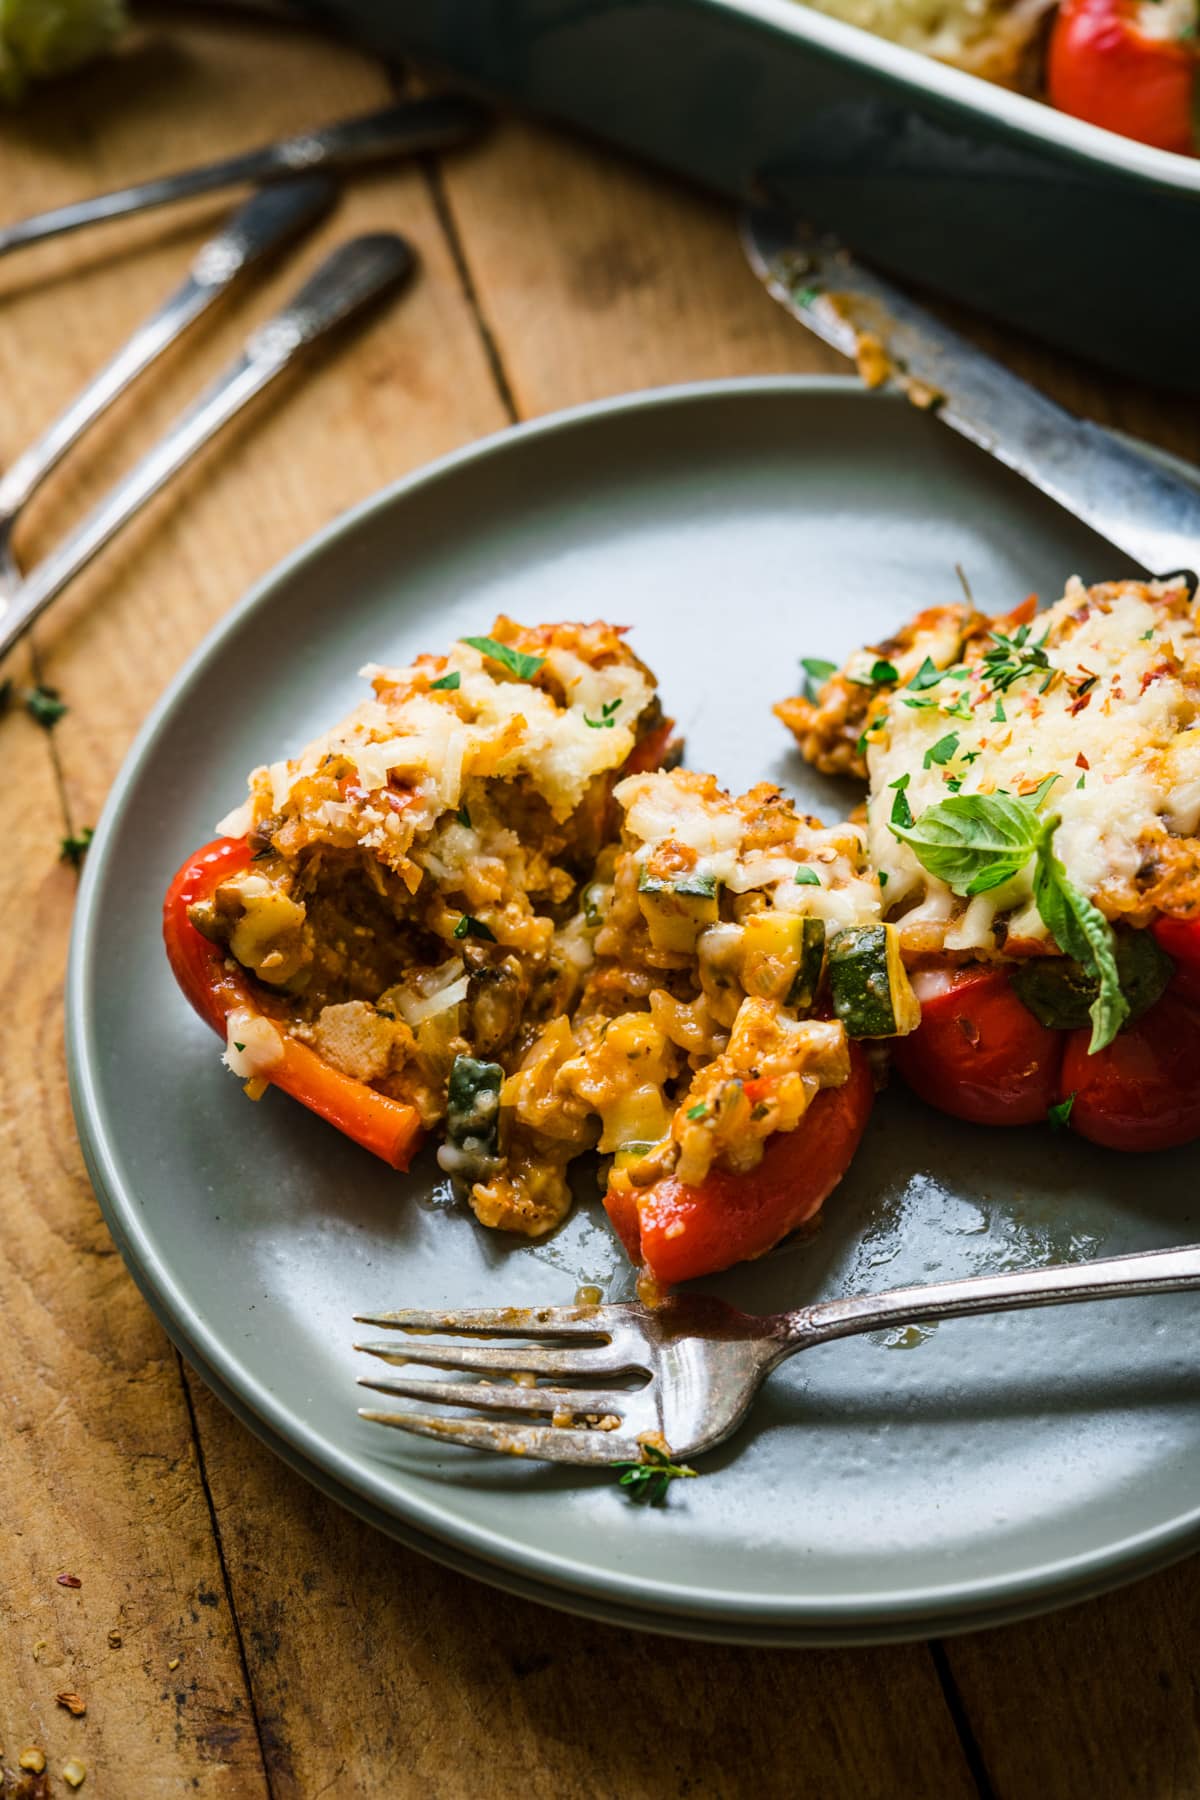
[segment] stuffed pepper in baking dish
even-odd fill
[[[867,777],[869,850],[922,1008],[922,1026],[896,1049],[896,1065],[919,1094],[944,1110],[983,1123],[1028,1123],[1047,1116],[1106,1146],[1134,1151],[1168,1147],[1200,1136],[1200,646],[1192,597],[1183,581],[1069,584],[1065,597],[1038,617],[1032,599],[1002,620],[959,606],[927,610],[886,642],[854,654],[840,671],[815,664],[815,689],[776,708],[814,764]]]

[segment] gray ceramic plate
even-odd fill
[[[805,772],[769,711],[806,653],[836,658],[922,605],[956,596],[960,562],[981,605],[999,611],[1032,589],[1053,597],[1071,570],[1091,580],[1121,573],[1116,554],[927,417],[838,381],[781,379],[683,388],[606,403],[503,434],[399,485],[325,532],[247,597],[194,658],[147,724],[112,791],[83,879],[69,978],[68,1025],[74,1104],[87,1160],[114,1236],[147,1297],[187,1356],[267,1441],[339,1499],[432,1554],[535,1597],[632,1624],[746,1641],[797,1642],[915,1636],[1014,1616],[1101,1588],[1181,1554],[1198,1536],[1194,1473],[1200,1445],[1200,1323],[1186,1295],[945,1324],[931,1334],[829,1345],[776,1374],[745,1431],[659,1512],[633,1508],[610,1480],[412,1442],[358,1420],[351,1313],[406,1303],[567,1302],[583,1280],[624,1296],[631,1276],[592,1196],[552,1241],[530,1249],[485,1234],[450,1200],[431,1163],[398,1178],[278,1094],[252,1108],[220,1065],[218,1045],[178,995],[159,948],[159,900],[174,868],[240,794],[249,767],[297,747],[360,692],[355,670],[485,628],[502,608],[524,619],[606,616],[629,622],[688,738],[690,760],[741,786],[769,775],[833,817],[855,797]],[[898,1092],[883,1097],[861,1154],[814,1237],[710,1284],[738,1304],[761,1311],[843,1291],[1175,1243],[1196,1237],[1194,1160],[1183,1153],[1126,1161],[1046,1130],[989,1135],[925,1111]]]

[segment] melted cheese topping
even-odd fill
[[[460,640],[442,659],[425,657],[406,667],[367,666],[363,671],[375,694],[292,758],[252,772],[251,800],[221,822],[220,831],[240,835],[270,815],[301,815],[322,831],[349,834],[394,861],[443,814],[460,808],[466,783],[474,777],[527,781],[561,824],[576,810],[593,778],[621,766],[635,746],[639,719],[654,695],[652,679],[610,626],[543,628],[536,637],[512,627],[507,634],[541,657],[542,668],[530,679],[517,679],[495,660]],[[332,766],[351,770],[354,791],[342,799],[311,799],[305,785]],[[457,677],[457,686],[444,686],[447,677]]]
[[[879,921],[882,896],[874,873],[866,867],[864,832],[853,823],[826,828],[800,815],[767,783],[736,802],[710,778],[675,770],[627,777],[614,792],[624,811],[627,836],[635,842],[638,865],[654,868],[656,853],[675,845],[687,852],[686,873],[715,880],[737,896],[760,890],[770,906],[787,914],[821,917],[831,928]],[[754,802],[779,807],[783,823],[767,834],[772,841],[764,846],[753,841]],[[816,881],[796,882],[801,867],[816,877]]]
[[[1036,620],[1018,654],[1023,672],[1009,685],[998,684],[978,645],[965,666],[918,693],[902,688],[886,698],[886,722],[876,726],[868,742],[870,855],[883,878],[889,909],[901,911],[904,939],[916,945],[920,927],[945,923],[944,945],[953,950],[994,950],[996,917],[1007,914],[1008,932],[1017,938],[1044,939],[1048,934],[1032,900],[1032,863],[1007,884],[967,903],[956,899],[889,830],[896,782],[908,776],[906,794],[914,817],[954,792],[1030,794],[1048,775],[1057,777],[1044,805],[1062,816],[1054,844],[1071,880],[1111,917],[1137,910],[1136,878],[1150,846],[1165,833],[1191,837],[1200,825],[1200,648],[1193,615],[1179,587],[1129,582],[1087,590],[1073,580],[1064,598]]]

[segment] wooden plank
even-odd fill
[[[1144,1796],[1185,1800],[1200,1792],[1200,1682],[1197,1677],[1196,1646],[1200,1633],[1200,1561],[1194,1558],[1155,1577],[1092,1602],[1023,1625],[952,1641],[944,1647],[998,1800],[1077,1800],[1080,1795],[1126,1800]]]
[[[62,977],[75,882],[57,856],[65,823],[49,741],[18,706],[3,722],[7,776],[0,804],[7,854],[0,872],[0,977],[8,1029],[0,1036],[0,1181],[6,1230],[0,1243],[0,1312],[6,1337],[0,1469],[0,1744],[11,1771],[25,1745],[41,1745],[56,1794],[62,1761],[74,1752],[89,1769],[87,1794],[259,1796],[267,1792],[252,1707],[177,1358],[136,1292],[102,1226],[74,1143],[61,1046]],[[62,601],[40,631],[41,671],[71,705],[53,740],[74,823],[92,822],[127,743],[157,693],[207,627],[252,579],[331,516],[425,456],[494,427],[503,417],[419,171],[366,176],[317,240],[191,338],[72,458],[20,535],[25,555],[36,556],[234,352],[244,333],[331,243],[355,230],[401,225],[429,255],[420,286],[213,453]],[[156,35],[111,69],[86,76],[0,129],[6,212],[18,212],[383,102],[389,84],[363,57],[298,34],[207,16]],[[44,246],[0,268],[0,463],[10,460],[175,282],[226,200]],[[77,1720],[54,1701],[56,1691],[78,1691],[89,1710]],[[27,651],[10,663],[19,688],[33,680]],[[57,1584],[59,1572],[79,1576],[78,1590]]]
[[[41,1748],[58,1794],[58,1772],[70,1755],[83,1760],[94,1792],[146,1794],[260,1795],[266,1793],[248,1690],[227,1605],[176,1357],[127,1278],[96,1209],[77,1149],[66,1092],[61,1043],[62,965],[77,882],[58,854],[64,827],[49,739],[18,703],[1,722],[6,772],[0,807],[5,856],[0,863],[0,989],[6,1026],[0,1038],[0,1314],[5,1376],[0,1395],[0,1622],[0,1764],[14,1771],[25,1748]],[[11,660],[17,691],[28,689],[33,673],[26,653]],[[79,1693],[88,1711],[77,1719],[55,1701],[59,1691]]]
[[[485,321],[494,333],[517,410],[523,418],[633,388],[728,375],[847,371],[845,361],[793,324],[762,290],[737,251],[729,209],[687,187],[544,128],[507,120],[488,142],[487,153],[444,168],[444,187]]]

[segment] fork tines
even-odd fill
[[[650,1373],[644,1362],[614,1340],[630,1308],[589,1307],[434,1310],[418,1309],[358,1316],[355,1322],[400,1332],[399,1340],[357,1343],[354,1348],[392,1364],[477,1375],[474,1381],[439,1380],[418,1376],[358,1379],[360,1386],[398,1398],[507,1416],[490,1419],[447,1417],[424,1411],[392,1413],[361,1409],[362,1418],[439,1440],[516,1455],[581,1464],[600,1464],[639,1459],[642,1450],[635,1433],[657,1427],[656,1409],[647,1389],[605,1388],[593,1385],[539,1385],[539,1378],[565,1383]],[[441,1334],[452,1340],[444,1343],[417,1343],[413,1338]],[[486,1341],[497,1337],[510,1340],[500,1345]]]

